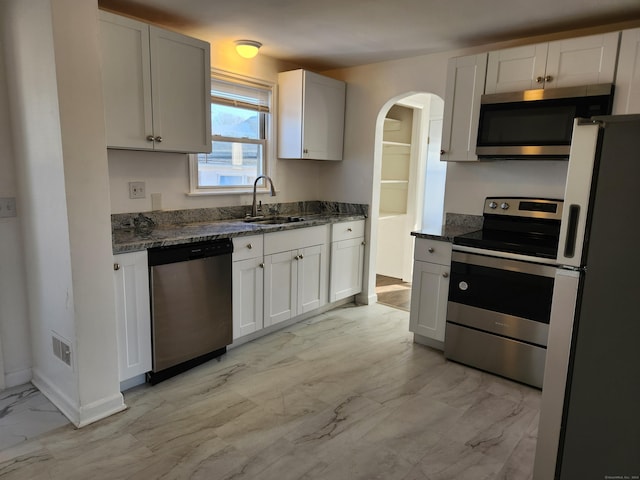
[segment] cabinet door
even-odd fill
[[[298,253],[298,314],[306,313],[324,306],[327,302],[327,287],[328,283],[327,274],[327,261],[326,244],[303,248]]]
[[[100,16],[100,26],[103,85],[107,146],[117,148],[153,149],[153,142],[147,140],[147,136],[153,135],[149,41],[149,26],[143,23],[101,11]]]
[[[364,237],[352,239],[344,240],[332,243],[331,262],[330,301],[332,302],[360,293],[362,289],[363,268],[364,260]]]
[[[547,56],[548,43],[511,48],[490,52],[488,56],[487,71],[485,90],[487,94],[519,91],[539,88],[543,88]]]
[[[614,83],[619,37],[618,31],[610,33],[550,42],[548,52],[547,59],[545,88],[552,88],[605,83]]]
[[[411,296],[410,325],[410,331],[437,341],[444,342],[449,281],[449,266],[445,266],[426,262],[415,261],[414,268]]]
[[[640,28],[622,31],[622,36],[618,66],[616,77],[616,89],[614,97],[614,103],[613,114],[636,114],[640,113]]]
[[[345,99],[345,84],[337,80],[305,71],[304,75],[303,98],[303,114],[302,143],[303,147],[302,158],[321,160],[342,160],[343,152],[343,142]]]
[[[147,256],[147,251],[114,255],[114,283],[116,304],[118,347],[119,378],[121,382],[147,372],[152,369],[150,303]]]
[[[263,325],[263,307],[264,275],[264,266],[262,257],[258,257],[239,261],[234,261],[232,265],[233,289],[233,340],[262,329]]]
[[[298,252],[294,251],[287,251],[281,253],[266,255],[264,258],[265,269],[264,300],[264,326],[267,327],[292,318],[296,316],[297,308],[297,298],[298,266],[296,258]]]
[[[153,90],[153,115],[156,150],[196,153],[211,151],[210,96],[210,48],[208,43],[151,26],[150,32],[151,71]],[[160,136],[161,142],[156,141]]]
[[[445,98],[441,161],[471,161],[478,160],[475,151],[477,138],[480,104],[481,96],[484,90],[487,61],[487,53],[476,55],[449,59],[447,78],[447,88]]]

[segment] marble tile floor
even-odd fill
[[[413,343],[408,328],[408,313],[379,304],[364,306],[348,306],[325,313],[229,351],[220,361],[213,361],[152,387],[144,385],[124,393],[128,410],[78,430],[67,425],[0,452],[0,479],[209,479],[255,479],[266,480],[309,479],[459,480],[506,479],[515,480],[531,478],[540,400],[540,391],[445,360],[440,352]]]
[[[66,418],[33,384],[29,383],[0,391],[0,452],[8,448],[70,423]]]

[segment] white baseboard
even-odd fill
[[[31,381],[33,376],[31,368],[27,368],[16,372],[5,373],[4,380],[5,384],[5,388],[9,388],[25,384]]]
[[[33,370],[33,374],[32,383],[78,428],[85,426],[107,417],[113,414],[126,409],[122,394],[118,392],[110,397],[104,398],[85,406],[81,406],[76,402],[71,399],[57,388],[50,382],[39,374],[37,370]]]

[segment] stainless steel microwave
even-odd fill
[[[482,95],[481,101],[476,153],[480,159],[568,159],[574,118],[587,118],[598,115],[607,115],[611,113],[614,87],[611,83],[586,86],[531,90],[516,92]]]

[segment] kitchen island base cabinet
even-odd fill
[[[444,349],[445,332],[451,256],[451,244],[446,242],[417,238],[415,243],[414,266],[411,295],[410,318],[409,330],[414,333],[414,341],[435,348]]]
[[[146,251],[126,253],[114,255],[114,283],[116,307],[116,322],[117,328],[119,378],[122,390],[145,382],[145,373],[150,371],[152,367],[151,338],[151,326],[147,253]]]

